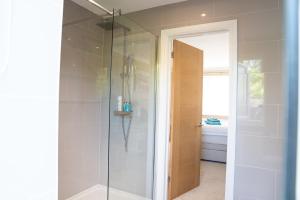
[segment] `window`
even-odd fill
[[[220,73],[204,73],[203,82],[203,115],[205,116],[209,116],[228,117],[229,111],[229,77],[228,73],[222,73],[224,72]]]

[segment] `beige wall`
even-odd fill
[[[270,200],[281,200],[282,187],[281,186],[282,181],[283,143],[283,119],[282,58],[282,46],[283,42],[282,29],[282,6],[280,0],[192,0],[184,2],[155,8],[129,14],[128,17],[156,35],[160,35],[160,30],[165,29],[182,26],[234,19],[238,19],[238,60],[239,64],[238,97],[238,108],[236,152],[235,185],[235,199],[240,200],[253,200],[257,199]],[[206,13],[206,17],[201,17],[201,13]],[[258,81],[254,80],[258,77]]]

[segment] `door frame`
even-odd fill
[[[161,31],[158,59],[157,88],[156,127],[155,163],[154,190],[154,200],[167,200],[168,190],[169,143],[170,112],[171,94],[171,78],[172,62],[171,53],[173,48],[172,45],[174,39],[185,36],[191,36],[198,35],[202,33],[206,33],[220,31],[228,31],[230,40],[230,67],[231,65],[230,74],[230,97],[229,102],[230,102],[228,131],[227,144],[227,159],[226,172],[225,195],[225,200],[232,200],[234,195],[234,182],[236,130],[237,78],[237,20],[226,21],[203,24],[167,29]]]

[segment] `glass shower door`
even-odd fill
[[[112,62],[110,86],[110,100],[109,105],[110,110],[109,133],[109,145],[108,186],[108,199],[112,200],[135,199],[133,200],[148,199],[152,199],[154,166],[155,128],[155,91],[156,69],[156,37],[139,26],[124,16],[115,17],[113,35]]]

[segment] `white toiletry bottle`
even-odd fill
[[[122,110],[123,112],[123,100],[122,96],[118,96],[118,102],[117,107],[117,111],[121,112]]]

